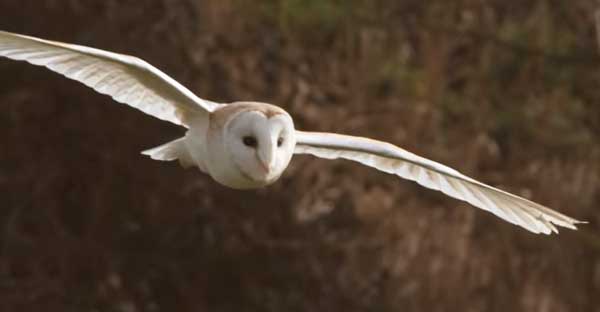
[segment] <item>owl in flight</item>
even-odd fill
[[[0,56],[45,67],[66,77],[80,82],[100,93],[111,96],[115,101],[131,106],[145,113],[188,129],[185,136],[157,147],[141,152],[155,160],[170,161],[178,160],[183,167],[196,167],[209,175],[217,182],[234,189],[252,189],[266,186],[276,181],[285,170],[294,154],[308,154],[327,159],[347,159],[415,182],[430,189],[438,190],[449,196],[462,200],[532,232],[548,234],[558,231],[556,225],[576,230],[576,224],[582,222],[521,197],[509,193],[477,181],[449,167],[414,154],[392,144],[371,139],[340,134],[302,131],[295,129],[292,117],[284,110],[276,106],[258,102],[236,102],[228,104],[221,104],[199,98],[185,87],[153,66],[138,58],[83,46],[57,42],[6,32],[0,31]]]

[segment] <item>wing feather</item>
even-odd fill
[[[187,127],[187,119],[190,115],[207,114],[218,108],[221,104],[204,100],[197,97],[189,90],[156,68],[141,59],[134,57],[82,46],[57,42],[6,32],[0,31],[0,55],[10,59],[29,62],[34,65],[43,66],[66,77],[80,82],[100,93],[108,95],[118,102],[129,105],[157,118]]]
[[[558,233],[556,225],[572,229],[577,229],[575,225],[582,222],[521,197],[509,193],[482,183],[462,174],[451,168],[416,155],[391,144],[370,139],[337,134],[296,131],[296,154],[310,154],[321,158],[332,159],[340,158],[355,161],[388,173],[394,174],[406,179],[414,181],[423,186],[431,189],[438,190],[449,196],[465,201],[477,207],[487,211],[509,222],[522,227],[534,233],[540,233],[549,234],[553,232]]]

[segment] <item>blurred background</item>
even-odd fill
[[[600,311],[600,54],[594,14],[600,6],[596,1],[533,0],[529,1],[477,0],[452,1],[200,0],[91,1],[69,0],[0,0],[0,29],[140,56],[187,86],[199,96],[216,101],[256,100],[274,103],[291,112],[299,129],[340,132],[382,139],[454,167],[466,174],[589,222],[578,231],[562,230],[559,236],[537,236],[468,205],[387,174],[349,162],[297,156],[279,183],[263,190],[242,192],[225,188],[195,170],[182,170],[177,164],[152,161],[138,153],[183,135],[184,129],[154,119],[47,70],[0,58],[0,311]]]

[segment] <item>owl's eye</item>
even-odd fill
[[[277,141],[277,146],[280,147],[282,146],[284,142],[284,138],[283,137],[279,137]]]
[[[258,143],[258,142],[254,136],[244,136],[242,139],[244,145],[250,147],[254,148],[257,147]]]

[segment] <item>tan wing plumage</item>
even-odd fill
[[[182,85],[148,63],[138,58],[87,47],[50,41],[27,36],[0,31],[0,55],[15,60],[27,61],[32,64],[46,67],[53,71],[84,84],[100,93],[108,95],[117,101],[131,106],[157,118],[187,127],[186,118],[189,114],[206,114],[215,110],[220,104],[200,99]]]
[[[295,153],[300,154],[310,154],[321,158],[332,159],[340,158],[355,161],[388,173],[394,174],[406,179],[414,181],[428,188],[440,191],[450,196],[467,202],[479,208],[486,210],[507,221],[520,226],[534,233],[540,233],[549,234],[553,232],[558,232],[556,225],[576,230],[575,224],[582,222],[564,215],[534,202],[487,185],[466,176],[451,168],[416,155],[391,144],[369,139],[351,136],[328,133],[305,132],[296,131],[297,143]]]

